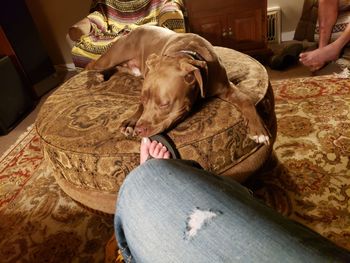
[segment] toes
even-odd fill
[[[157,143],[156,141],[156,145],[154,149],[153,153],[151,153],[153,157],[158,158],[159,158],[159,156],[163,146],[161,143]]]
[[[149,152],[150,155],[154,158],[170,158],[170,154],[165,146],[161,145],[163,144],[156,141],[152,141],[152,143],[150,143]]]
[[[140,149],[140,164],[144,163],[149,157],[149,149],[151,142],[149,138],[145,137],[143,138],[142,139]]]
[[[162,158],[167,151],[167,148],[166,147],[162,145],[162,146],[159,152],[158,157]]]
[[[169,159],[171,155],[170,153],[165,146],[162,145],[158,155],[158,158]]]
[[[164,159],[170,159],[171,155],[169,151],[166,151],[163,156]]]
[[[159,151],[157,157],[160,158],[165,159],[169,159],[171,155],[167,148],[163,145],[160,142],[158,145],[159,149]]]
[[[153,158],[155,151],[155,149],[158,143],[157,141],[152,141],[149,148],[149,152]]]

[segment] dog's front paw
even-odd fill
[[[264,145],[268,145],[270,144],[269,137],[269,136],[261,134],[259,135],[249,135],[249,138],[255,141],[255,142],[260,144],[261,143],[266,144]]]
[[[248,133],[249,138],[256,142],[257,143],[261,144],[262,143],[266,145],[269,145],[270,143],[270,134],[263,124],[259,121],[255,123],[251,122],[248,122],[249,135]]]
[[[120,129],[122,134],[123,134],[128,137],[130,136],[134,136],[134,130],[136,123],[137,122],[132,120],[126,119],[128,120],[124,120],[121,125]]]
[[[88,85],[91,87],[95,87],[99,85],[104,81],[103,79],[103,75],[101,73],[94,71],[89,71],[88,74],[89,81]]]
[[[101,73],[96,73],[95,78],[95,82],[100,83],[104,81],[104,75]]]

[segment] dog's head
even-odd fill
[[[161,132],[172,127],[188,115],[197,99],[201,97],[205,98],[205,89],[201,72],[201,69],[207,70],[207,66],[205,61],[200,61],[184,55],[166,56],[160,56],[153,54],[148,57],[146,64],[147,68],[141,94],[141,102],[143,106],[143,112],[135,127],[135,134],[142,136],[150,136]]]

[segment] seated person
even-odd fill
[[[176,159],[170,159],[172,150],[168,149],[161,143],[144,138],[141,143],[140,154],[141,165],[130,173],[124,182],[120,190],[115,218],[115,231],[119,247],[126,262],[260,262],[350,262],[350,253],[338,247],[323,237],[299,224],[284,217],[254,198],[246,189],[238,183],[229,181],[205,171],[193,162]]]
[[[328,62],[338,59],[343,48],[349,43],[350,39],[350,24],[347,25],[345,29],[340,36],[335,41],[330,43],[330,39],[333,27],[337,20],[338,14],[338,10],[343,10],[350,7],[350,0],[318,0],[318,8],[319,34],[320,35],[319,40],[318,48],[312,51],[304,52],[299,55],[300,59],[299,60],[312,71],[316,71],[322,68]]]

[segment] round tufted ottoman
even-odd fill
[[[139,154],[140,138],[127,138],[121,133],[119,128],[122,121],[134,112],[138,104],[142,80],[121,72],[114,75],[107,81],[98,83],[96,71],[83,71],[66,82],[53,93],[42,106],[36,122],[36,128],[41,140],[45,157],[53,168],[56,180],[62,189],[72,198],[86,206],[107,213],[114,213],[117,193],[123,181],[130,171],[139,164]],[[174,141],[182,159],[191,159],[196,161],[205,169],[223,176],[229,176],[241,182],[263,165],[269,159],[276,134],[276,121],[274,109],[274,99],[265,68],[255,60],[244,54],[227,48],[215,47],[226,68],[232,82],[247,93],[256,104],[258,112],[263,119],[272,136],[270,145],[257,144],[248,138],[246,129],[240,112],[232,105],[217,98],[211,98],[205,101],[194,113],[172,130],[167,135]]]

